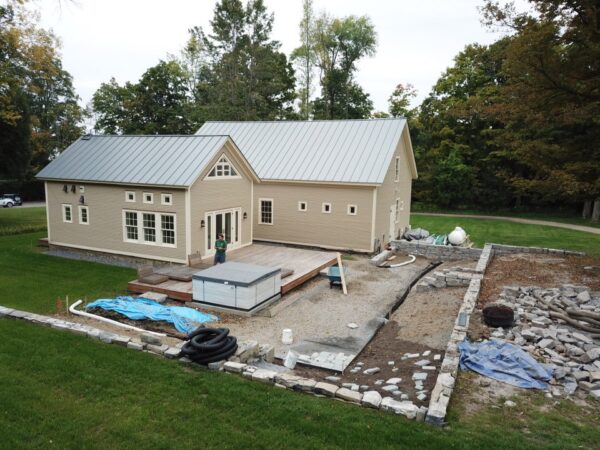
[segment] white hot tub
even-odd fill
[[[193,275],[193,300],[205,305],[246,312],[254,310],[263,304],[280,297],[281,279],[281,270],[277,268],[260,266],[236,262],[227,262],[198,272]]]

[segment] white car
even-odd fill
[[[0,199],[0,206],[1,206],[5,208],[10,208],[14,206],[15,204],[15,203],[14,199],[7,197],[3,197],[1,198]]]

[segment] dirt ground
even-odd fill
[[[553,255],[533,254],[521,253],[494,257],[487,269],[483,280],[481,293],[478,305],[482,306],[489,302],[494,302],[504,286],[538,286],[544,288],[558,287],[567,283],[587,286],[594,290],[600,290],[600,258],[570,256],[564,257]]]
[[[414,363],[420,360],[427,359],[437,370],[431,371],[424,384],[424,389],[430,392],[433,388],[449,337],[466,291],[466,287],[452,287],[432,290],[428,292],[416,292],[412,290],[404,301],[392,315],[388,323],[381,328],[373,339],[355,359],[348,369],[356,367],[356,363],[363,363],[363,368],[378,367],[382,370],[375,375],[366,375],[361,372],[354,374],[347,370],[342,374],[336,373],[341,379],[340,383],[355,383],[361,385],[368,385],[370,390],[378,390],[382,396],[389,396],[387,392],[382,389],[384,385],[374,385],[375,380],[386,380],[393,377],[402,377],[402,382],[398,384],[401,391],[409,396],[410,400],[419,406],[428,404],[429,397],[423,401],[417,400],[412,377],[413,373],[422,370]],[[331,371],[312,368],[299,367],[294,371],[301,375],[320,380],[332,375]],[[468,262],[446,262],[434,270],[440,270],[456,266],[469,267],[476,265]],[[422,353],[428,350],[432,353],[428,356],[401,360],[405,353]],[[433,355],[440,355],[440,359],[434,362]],[[391,360],[395,365],[388,365]]]

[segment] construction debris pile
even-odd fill
[[[408,241],[417,241],[424,244],[443,246],[450,246],[465,247],[469,248],[473,245],[464,229],[460,227],[456,227],[453,231],[447,234],[430,234],[429,231],[421,228],[409,229],[402,235],[402,239]]]
[[[580,398],[591,397],[600,400],[600,294],[589,291],[588,287],[565,284],[558,288],[543,289],[538,287],[505,287],[500,295],[499,303],[515,309],[515,326],[509,329],[497,328],[491,333],[493,338],[504,339],[520,346],[539,360],[545,361],[553,370],[553,377],[550,383],[550,392],[552,396],[567,396],[575,394]]]

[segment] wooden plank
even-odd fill
[[[147,285],[143,283],[140,283],[136,280],[128,283],[127,290],[140,294],[150,291],[164,294],[173,299],[183,301],[192,301],[192,293],[180,290],[177,290],[166,287],[162,287],[159,285]]]
[[[311,271],[307,272],[293,280],[281,286],[281,291],[282,295],[299,286],[309,280],[313,278],[319,274],[321,270],[325,269],[325,268],[336,264],[337,260],[335,258],[322,264]]]
[[[346,287],[344,271],[342,263],[341,255],[338,251],[337,256],[337,261],[339,269],[341,281],[342,283],[342,288],[344,295],[347,295],[347,287]]]

